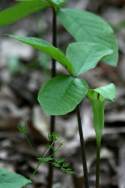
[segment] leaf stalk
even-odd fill
[[[99,188],[100,186],[100,153],[101,145],[98,145],[97,143],[96,150],[96,188]]]
[[[81,155],[82,159],[83,171],[85,179],[84,184],[85,184],[85,188],[89,188],[89,184],[88,173],[87,164],[86,155],[85,150],[86,152],[85,144],[84,135],[83,137],[82,122],[80,112],[79,106],[78,106],[76,111],[77,115],[78,126],[79,132],[80,141],[81,147]]]

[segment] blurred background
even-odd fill
[[[0,28],[0,167],[4,167],[21,174],[33,180],[33,185],[26,187],[31,188],[45,188],[47,181],[47,166],[45,165],[40,166],[36,175],[32,174],[37,165],[36,155],[37,151],[41,154],[45,152],[48,141],[47,137],[49,132],[49,117],[44,114],[37,101],[37,93],[43,82],[50,78],[50,71],[51,59],[47,56],[34,50],[30,47],[17,42],[7,37],[5,34],[14,34],[38,37],[51,41],[51,25],[52,15],[50,10],[46,10],[41,13],[40,12],[9,26]],[[66,6],[68,7],[84,9],[91,11],[101,16],[111,24],[114,29],[118,39],[119,45],[119,63],[117,68],[113,68],[101,63],[93,70],[88,72],[83,76],[93,88],[112,82],[117,85],[117,100],[113,103],[108,103],[106,106],[105,115],[105,127],[101,152],[101,188],[125,188],[125,0],[69,0]],[[61,171],[55,169],[54,183],[53,188],[82,188],[82,184],[84,180],[82,172],[82,167],[80,155],[80,148],[76,116],[74,112],[64,116],[56,118],[56,129],[64,143],[63,147],[58,155],[65,158],[70,163],[71,163],[76,173],[72,176],[63,174]],[[81,104],[81,111],[84,134],[86,141],[87,156],[91,187],[94,188],[95,176],[95,136],[92,125],[92,118],[91,109],[88,101],[84,101],[84,104]],[[66,47],[73,40],[70,35],[67,34],[63,27],[58,24],[58,46],[64,51]],[[15,3],[14,0],[0,0],[0,7],[1,10]],[[25,127],[27,137],[21,132],[20,127]],[[57,68],[60,73],[64,71],[58,64]]]

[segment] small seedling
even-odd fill
[[[67,174],[74,174],[74,172],[71,167],[71,165],[66,162],[64,158],[56,158],[56,156],[55,155],[59,153],[60,150],[63,145],[63,143],[64,142],[60,141],[60,136],[56,132],[52,132],[54,133],[48,135],[48,139],[49,143],[47,146],[47,149],[43,155],[37,154],[38,158],[37,156],[38,164],[34,172],[33,173],[34,176],[37,172],[39,170],[37,169],[41,166],[39,165],[47,164],[51,164],[53,167],[58,169]],[[34,150],[33,144],[32,143],[28,135],[28,130],[25,122],[22,122],[18,127],[19,132],[26,138],[27,142],[32,148]],[[50,150],[53,150],[52,154],[51,156]],[[54,147],[55,146],[57,147]]]
[[[47,145],[47,149],[45,153],[44,154],[39,156],[37,159],[38,161],[38,165],[33,174],[34,176],[38,170],[39,166],[45,164],[51,164],[53,167],[58,169],[67,174],[74,174],[74,171],[72,169],[70,164],[66,162],[64,158],[57,158],[56,155],[60,150],[63,145],[63,142],[59,140],[59,135],[57,133],[53,132],[53,133],[48,135],[48,140],[49,140],[51,144],[49,144]],[[50,150],[54,151],[53,152],[51,156]],[[55,147],[53,146],[56,145]],[[52,143],[51,142],[52,140]]]
[[[31,149],[35,150],[34,149],[33,144],[29,136],[29,132],[28,127],[26,122],[22,121],[18,126],[19,127],[17,127],[19,132],[25,137],[28,144],[30,145]]]
[[[99,178],[100,152],[102,133],[104,126],[104,104],[106,99],[113,100],[115,96],[115,86],[112,84],[101,88],[91,89],[85,80],[81,79],[80,75],[96,67],[99,62],[102,62],[112,66],[116,66],[118,59],[118,47],[115,35],[110,25],[98,16],[89,12],[75,9],[63,8],[64,0],[33,0],[29,1],[21,1],[4,11],[0,12],[0,25],[4,26],[5,25],[11,24],[20,19],[30,14],[46,8],[51,8],[53,13],[53,29],[52,44],[44,40],[36,38],[11,35],[11,37],[38,50],[47,54],[52,58],[52,78],[45,85],[41,87],[38,96],[38,101],[45,112],[52,117],[50,123],[51,127],[50,144],[51,148],[49,150],[50,152],[48,156],[38,158],[40,163],[51,163],[49,170],[49,180],[48,188],[52,188],[52,178],[53,176],[52,165],[64,170],[69,171],[71,170],[63,160],[56,160],[54,157],[54,152],[59,150],[54,149],[53,140],[56,137],[51,135],[55,128],[55,115],[64,115],[76,109],[78,124],[81,146],[81,153],[83,165],[83,169],[85,178],[85,187],[89,188],[89,182],[85,150],[85,144],[83,136],[81,118],[79,105],[84,99],[88,97],[91,103],[93,111],[93,120],[94,128],[96,133],[97,153],[96,185],[96,188],[99,188]],[[74,38],[76,41],[68,45],[65,54],[57,47],[57,16],[59,21]],[[56,77],[56,61],[62,65],[66,70],[68,74],[58,75]]]

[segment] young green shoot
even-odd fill
[[[59,135],[57,133],[53,132],[53,133],[48,135],[48,139],[50,144],[48,144],[47,148],[48,148],[44,154],[39,156],[37,159],[38,161],[38,165],[35,170],[33,174],[34,176],[38,170],[39,166],[45,164],[43,165],[47,164],[51,164],[51,166],[60,170],[65,173],[70,175],[75,173],[74,172],[73,169],[72,169],[70,164],[66,162],[64,158],[58,158],[55,156],[60,150],[63,145],[63,142],[59,140]],[[50,150],[53,151],[51,155],[51,153]]]
[[[96,136],[96,188],[99,188],[100,186],[100,153],[101,145],[102,135],[104,127],[104,108],[106,100],[108,100],[113,101],[116,95],[116,91],[115,86],[114,84],[108,84],[108,85],[95,89],[90,89],[88,92],[88,97],[90,101],[92,107],[93,115],[93,125],[95,130]]]

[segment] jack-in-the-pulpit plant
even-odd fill
[[[49,7],[54,11],[55,18],[57,18],[62,26],[74,37],[75,41],[67,46],[65,53],[63,52],[55,45],[57,36],[53,35],[53,45],[49,42],[42,39],[31,37],[20,36],[10,35],[10,37],[19,41],[25,44],[29,45],[38,50],[49,55],[53,60],[54,70],[55,72],[55,61],[63,66],[66,70],[68,74],[57,75],[54,73],[52,78],[40,88],[38,95],[38,101],[45,113],[46,113],[52,117],[60,115],[64,115],[76,109],[80,139],[81,147],[81,153],[83,165],[83,170],[85,178],[85,188],[89,188],[89,180],[86,160],[85,149],[85,144],[83,136],[81,119],[80,108],[80,103],[86,98],[88,98],[92,107],[93,111],[93,122],[94,128],[96,135],[96,151],[97,155],[96,170],[96,188],[99,188],[100,184],[99,178],[100,174],[100,153],[102,133],[104,126],[104,105],[106,100],[114,101],[116,91],[115,86],[113,83],[94,89],[90,88],[86,80],[81,79],[80,75],[96,67],[98,63],[105,63],[112,66],[116,66],[118,61],[118,47],[115,35],[111,27],[108,23],[98,16],[94,14],[87,11],[75,9],[63,8],[62,7],[64,0],[41,0],[21,1],[16,4],[16,5],[0,13],[0,25],[6,25],[14,22],[34,12],[36,12]],[[53,31],[56,31],[56,21],[54,24]],[[53,186],[51,185],[49,188]]]

